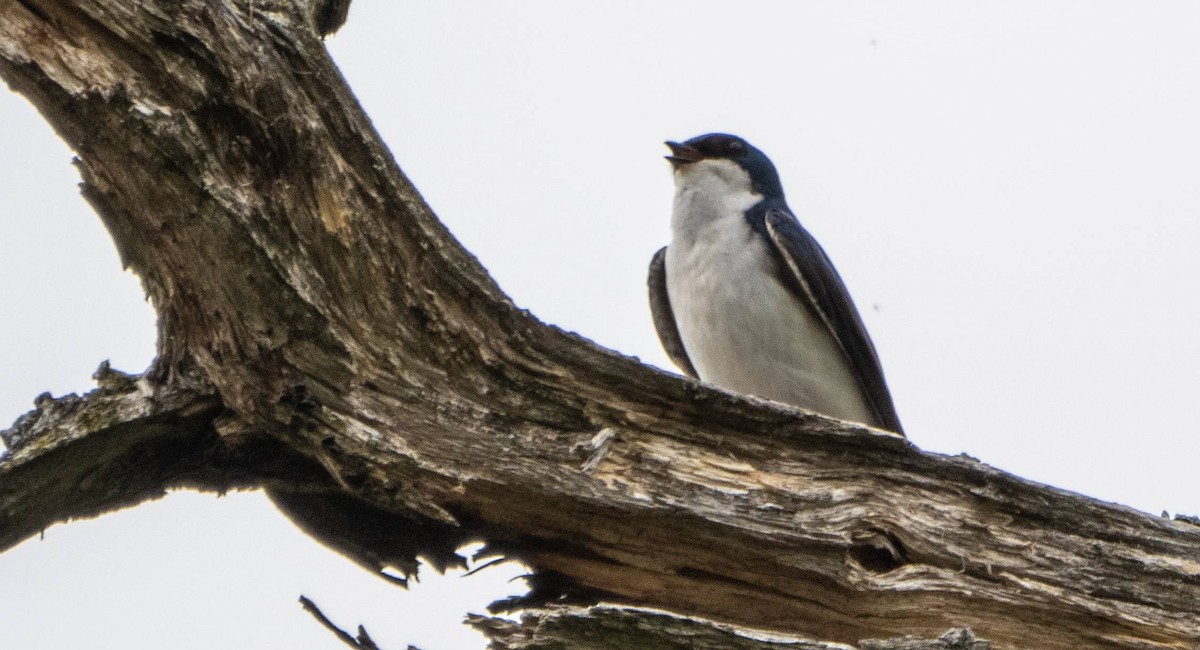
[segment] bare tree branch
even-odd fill
[[[525,611],[519,621],[481,616],[470,616],[469,623],[493,639],[492,650],[623,650],[634,647],[651,650],[857,650],[849,645],[827,643],[715,623],[710,621],[672,616],[659,612],[616,607],[600,606],[588,608],[558,607]],[[976,638],[968,629],[953,629],[936,639],[905,638],[888,640],[864,640],[858,648],[865,650],[988,650],[992,644]]]
[[[126,386],[102,388],[83,399],[73,395],[57,400],[44,395],[37,400],[38,408],[1,434],[10,452],[0,460],[0,549],[5,549],[59,521],[91,516],[160,497],[170,485],[189,485],[219,491],[247,485],[245,465],[220,445],[211,423],[220,406],[212,392],[199,387],[157,388],[146,382],[130,381]],[[256,478],[248,485],[259,485]]]
[[[358,628],[358,635],[354,636],[337,627],[319,608],[314,602],[305,596],[301,596],[299,601],[303,608],[311,614],[316,620],[333,633],[337,638],[350,647],[367,650],[380,650],[361,624]]]
[[[1190,648],[1200,642],[1200,529],[1014,478],[968,458],[925,454],[891,435],[714,390],[662,373],[540,322],[511,305],[473,258],[450,237],[394,163],[324,51],[316,23],[318,4],[260,0],[23,0],[0,4],[0,76],[34,103],[78,154],[84,193],[111,232],[125,263],[139,274],[159,314],[160,357],[148,377],[128,379],[133,391],[48,402],[6,434],[18,450],[0,463],[0,539],[9,544],[54,522],[152,498],[166,485],[224,486],[261,484],[292,497],[290,511],[318,535],[373,569],[429,546],[475,536],[537,568],[532,602],[609,600],[847,644],[874,637],[933,636],[963,624],[1001,646],[1036,641],[1039,648]],[[375,539],[319,497],[332,494],[425,533],[412,543]],[[28,485],[57,491],[49,508]],[[58,466],[82,456],[90,469],[76,472]]]

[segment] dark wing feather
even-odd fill
[[[687,354],[680,336],[669,300],[667,288],[665,261],[667,248],[663,247],[653,256],[649,269],[648,283],[650,307],[654,324],[661,342],[670,359],[687,375],[694,378],[698,376]]]
[[[769,238],[786,272],[790,274],[790,285],[802,301],[822,320],[837,342],[859,381],[860,385],[882,428],[893,431],[903,436],[903,430],[888,389],[877,354],[858,312],[844,284],[830,260],[818,243],[787,210],[769,209],[765,216],[765,224]]]

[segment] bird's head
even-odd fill
[[[748,191],[766,198],[783,198],[783,190],[778,174],[773,164],[765,154],[738,136],[721,133],[712,133],[692,138],[682,143],[670,141],[666,142],[672,153],[665,158],[673,165],[677,182],[690,184],[719,182],[729,185],[731,190],[741,190]]]

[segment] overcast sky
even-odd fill
[[[970,455],[1021,476],[1151,512],[1200,513],[1196,410],[1200,397],[1200,119],[1200,6],[1193,3],[1017,2],[495,2],[355,0],[347,27],[327,43],[399,163],[445,222],[521,307],[609,347],[669,369],[650,322],[644,287],[647,260],[667,240],[672,183],[662,141],[718,130],[743,135],[777,162],[792,209],[829,252],[864,314],[910,440],[925,450]],[[477,649],[483,641],[454,622],[519,587],[513,565],[469,579],[428,577],[407,595],[302,536],[258,494],[216,496],[184,493],[121,513],[53,529],[0,557],[0,630],[11,648],[342,648],[294,603],[303,592],[347,628],[363,622],[385,648]],[[154,317],[135,278],[123,272],[104,227],[78,196],[70,152],[22,98],[0,91],[0,428],[28,409],[38,393],[85,392],[101,359],[136,373],[154,356]]]

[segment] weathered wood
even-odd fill
[[[519,621],[474,615],[468,618],[470,624],[487,634],[492,640],[490,650],[625,650],[632,648],[645,650],[990,650],[992,644],[976,638],[968,629],[953,629],[936,639],[905,638],[888,640],[867,640],[857,647],[791,637],[760,630],[750,630],[703,620],[673,616],[661,612],[615,607],[600,606],[588,608],[558,607],[525,611]]]
[[[225,455],[271,443],[320,466],[345,493],[379,510],[420,517],[486,540],[538,569],[543,593],[643,605],[753,627],[846,643],[911,634],[929,637],[963,624],[1003,647],[1076,648],[1194,648],[1200,641],[1200,529],[1011,477],[968,458],[925,454],[891,435],[756,400],[727,395],[652,369],[542,323],[513,307],[471,256],[450,237],[392,161],[320,44],[313,6],[303,2],[174,0],[12,0],[0,3],[0,76],[35,104],[78,154],[85,193],[111,232],[125,263],[140,275],[160,317],[160,359],[144,382],[154,394],[168,394],[196,372],[224,410],[209,424]],[[9,538],[155,493],[143,488],[103,503],[105,491],[66,490],[60,509],[45,513],[0,500]],[[18,453],[0,463],[0,494],[18,494],[22,462]],[[167,409],[163,431],[192,437],[190,430]],[[67,433],[63,450],[109,444]],[[72,428],[44,429],[46,441]],[[153,483],[177,485],[186,472]],[[27,436],[26,421],[7,436]]]
[[[215,430],[225,413],[211,386],[187,375],[168,385],[111,370],[106,362],[95,375],[100,388],[82,397],[71,394],[54,400],[48,394],[37,398],[37,408],[0,433],[9,452],[0,460],[0,552],[53,524],[95,515],[160,497],[170,488],[191,488],[221,493],[234,489],[265,488],[277,506],[303,530],[385,578],[404,583],[383,570],[391,568],[407,576],[416,572],[419,556],[440,571],[465,564],[455,550],[467,541],[467,532],[423,519],[407,518],[377,508],[344,491],[323,468],[271,438],[259,438],[236,445],[225,444]]]
[[[259,474],[246,472],[245,465],[224,453],[210,424],[220,408],[219,400],[202,386],[159,387],[126,376],[117,380],[102,366],[105,385],[84,399],[71,394],[56,401],[45,394],[37,399],[38,409],[22,417],[12,428],[1,433],[9,451],[0,464],[0,549],[6,549],[60,521],[91,516],[162,496],[169,485],[189,485],[217,490],[259,485]]]

